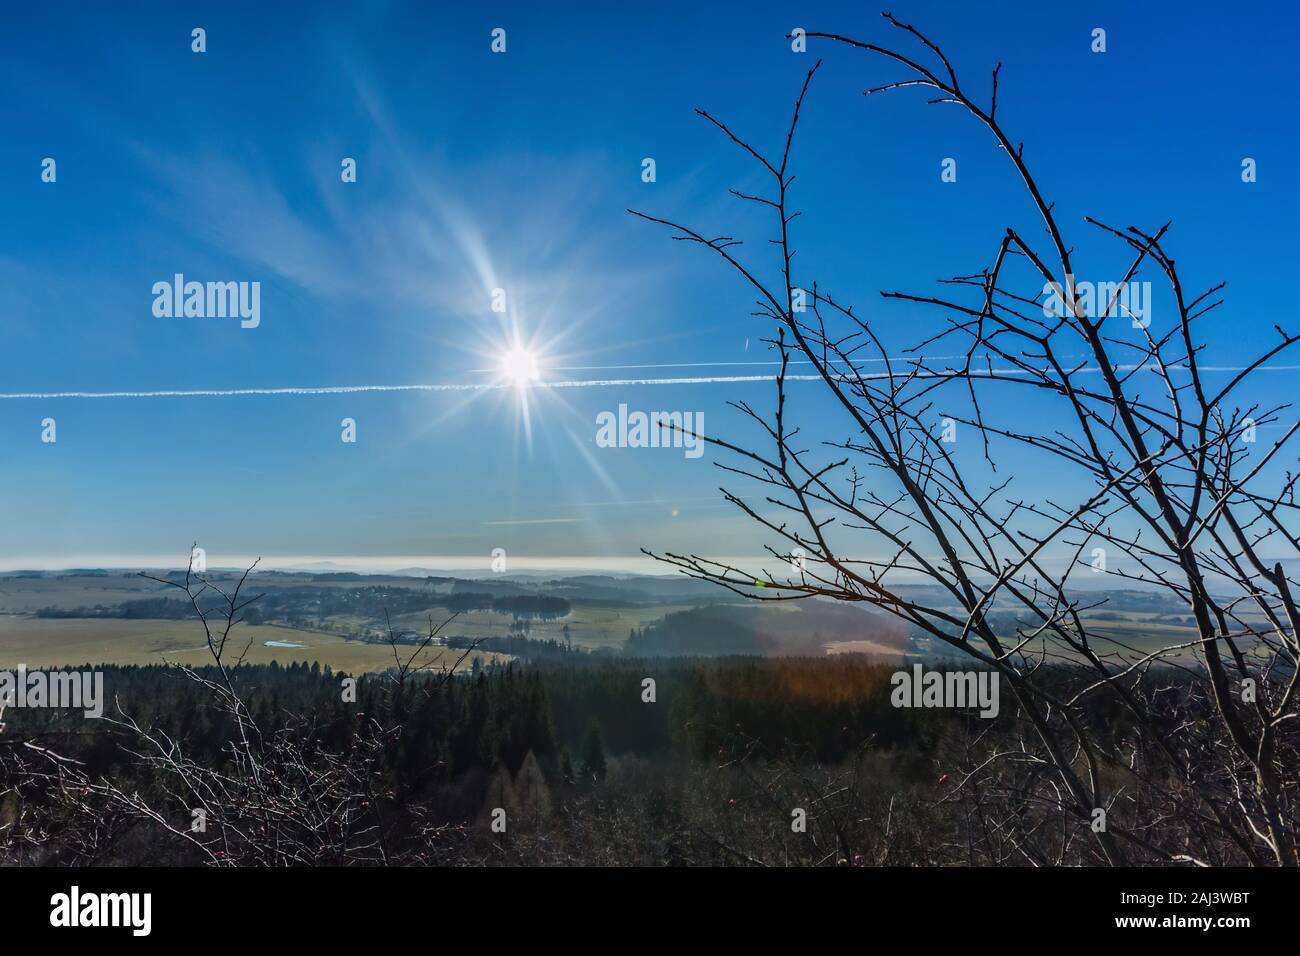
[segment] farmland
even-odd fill
[[[452,661],[444,640],[462,647],[484,639],[525,638],[595,653],[812,655],[856,653],[894,662],[906,655],[942,656],[953,652],[935,639],[911,632],[894,618],[860,604],[823,601],[756,604],[734,595],[699,588],[699,582],[668,578],[462,579],[436,576],[269,572],[251,576],[244,595],[256,597],[229,648],[251,663],[309,662],[351,672],[383,670],[394,664],[391,636],[411,653],[433,628],[446,624],[420,661],[436,668]],[[0,574],[0,666],[27,665],[199,663],[206,655],[203,632],[182,590],[132,571]],[[1084,614],[1097,651],[1134,658],[1161,648],[1194,643],[1196,631],[1153,593],[1116,592]],[[1028,623],[995,611],[992,623],[1008,634]],[[228,591],[238,581],[234,572],[216,571],[208,579]],[[1195,650],[1187,647],[1171,657],[1190,663]],[[1072,658],[1074,653],[1059,645],[1056,652]],[[475,652],[484,662],[501,657]]]
[[[139,621],[70,619],[44,620],[12,614],[0,616],[0,669],[10,669],[22,663],[32,668],[82,664],[159,664],[168,662],[198,666],[210,660],[201,625],[196,621],[145,620]],[[336,634],[268,625],[250,625],[235,629],[229,649],[234,657],[248,649],[243,659],[252,664],[306,662],[352,673],[381,670],[393,665],[393,650],[389,646],[348,641]],[[449,649],[439,647],[422,654],[418,662],[436,668],[454,662],[456,655]],[[268,641],[304,645],[300,647],[266,646]],[[489,660],[494,655],[478,654]]]
[[[664,653],[716,653],[709,640],[713,622],[721,622],[739,634],[740,648],[764,654],[856,651],[896,659],[908,649],[901,630],[859,608],[815,602],[757,608],[741,599],[722,600],[688,582],[563,579],[559,581],[467,581],[444,578],[376,575],[268,573],[251,577],[244,595],[258,595],[226,651],[253,664],[307,662],[355,673],[387,669],[394,664],[393,637],[407,658],[435,626],[447,624],[418,662],[437,669],[456,660],[445,640],[459,644],[508,637],[554,642],[577,651],[616,653],[623,651],[631,634],[650,632],[666,620],[685,627],[694,612],[706,614],[705,632]],[[203,631],[182,591],[137,573],[94,571],[0,576],[0,666],[55,666],[88,663],[134,664],[201,663],[208,655]],[[214,572],[208,580],[228,591],[238,580],[230,572]],[[467,662],[497,660],[503,655],[475,652]],[[211,592],[199,602],[204,606],[216,595]]]

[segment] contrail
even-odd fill
[[[662,368],[694,368],[717,367],[768,366],[781,366],[781,360],[768,360],[756,361],[747,360],[743,361],[712,361],[665,363],[647,363],[612,365],[548,366],[549,371],[560,371],[635,370]],[[873,363],[877,364],[889,361],[901,364],[923,361],[956,361],[965,359],[964,355],[923,355],[880,358],[867,358],[859,357],[855,360],[862,364]],[[807,359],[791,359],[788,364],[793,365],[810,365],[815,363]],[[497,369],[484,368],[469,370],[473,373],[490,373]],[[827,365],[836,366],[843,364],[831,359]]]
[[[463,391],[510,387],[505,385],[414,384],[410,385],[363,385],[341,386],[253,388],[129,391],[76,391],[0,393],[0,400],[48,399],[127,399],[138,398],[259,396],[348,394],[366,392],[441,391]]]
[[[0,393],[0,400],[211,398],[251,396],[307,396],[376,393],[424,392],[461,392],[507,390],[521,387],[511,382],[485,383],[427,383],[396,385],[371,384],[306,387],[285,387],[119,391],[68,391]],[[655,378],[597,379],[542,381],[528,383],[526,389],[553,389],[755,383],[777,381],[775,374],[751,375]],[[968,374],[959,370],[923,372],[911,375],[912,379],[955,378],[967,374],[977,377],[1018,377],[1024,374],[1023,369],[972,369]],[[854,376],[833,373],[832,378],[842,382],[881,380],[891,378],[888,372],[872,372]],[[1200,368],[1202,372],[1228,373],[1246,371],[1242,366],[1209,366]],[[821,381],[823,376],[815,374],[785,375],[786,381]],[[1300,365],[1261,366],[1255,371],[1298,371]],[[1139,366],[1119,364],[1113,367],[1119,371],[1136,370]],[[1098,372],[1098,367],[1086,367],[1071,372]],[[907,378],[907,369],[893,374],[895,378]],[[1187,371],[1183,366],[1172,366],[1170,371]],[[1147,364],[1146,369],[1156,372],[1157,366]]]
[[[289,387],[123,391],[72,391],[0,393],[0,400],[107,399],[131,399],[256,396],[278,396],[282,395],[305,396],[378,392],[452,392],[505,390],[520,387],[510,382],[458,384],[453,383],[390,385],[351,385],[308,387]],[[651,385],[706,384],[775,381],[775,375],[583,380],[533,382],[525,386],[530,389],[546,389]],[[819,380],[819,375],[787,376],[787,380]]]

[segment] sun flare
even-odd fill
[[[502,358],[502,369],[505,377],[517,387],[522,388],[539,379],[539,370],[537,360],[533,353],[523,348],[515,347],[508,351]]]

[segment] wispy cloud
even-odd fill
[[[556,518],[527,519],[505,520],[484,521],[484,525],[493,526],[532,525],[561,524],[575,523],[583,519],[576,517],[560,517]]]

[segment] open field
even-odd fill
[[[1195,642],[1198,637],[1197,631],[1193,628],[1162,623],[1150,620],[1101,621],[1085,618],[1092,634],[1111,639],[1125,646],[1146,652],[1160,648]]]
[[[11,669],[22,663],[30,667],[49,667],[87,663],[158,664],[168,661],[187,664],[203,664],[210,660],[201,625],[196,621],[92,619],[45,620],[15,615],[0,615],[0,668]],[[351,673],[382,670],[394,664],[393,650],[387,646],[350,642],[335,634],[274,626],[241,626],[232,633],[232,643],[226,653],[237,655],[251,639],[246,661],[258,664],[270,663],[313,662]],[[418,661],[436,667],[455,662],[458,652],[443,648],[430,648]],[[301,648],[264,646],[267,640],[303,644]],[[398,648],[408,659],[414,648]],[[475,654],[489,661],[498,655]]]
[[[906,651],[895,643],[885,641],[868,639],[855,640],[834,641],[827,644],[825,648],[828,655],[843,654],[860,654],[891,661],[900,661],[904,658]]]
[[[565,641],[564,629],[567,624],[573,646],[592,650],[600,648],[621,649],[631,629],[644,627],[673,612],[689,609],[693,605],[668,605],[648,607],[614,608],[575,604],[570,614],[560,619],[549,621],[534,619],[529,622],[528,635],[531,639]],[[511,616],[485,611],[462,613],[442,631],[443,636],[461,636],[475,639],[508,636]],[[420,612],[394,617],[392,622],[395,629],[427,633],[430,613]],[[435,626],[449,615],[444,608],[434,608],[431,614]]]
[[[402,609],[391,614],[391,628],[400,633],[421,635],[450,616],[446,607],[435,604],[453,593],[566,594],[570,612],[552,620],[478,609],[462,613],[442,631],[441,637],[473,640],[523,634],[534,640],[570,641],[577,650],[624,652],[629,633],[659,626],[668,616],[708,608],[757,635],[753,653],[863,653],[882,660],[942,650],[930,640],[912,644],[906,629],[884,613],[864,614],[864,607],[825,601],[756,604],[711,591],[698,595],[671,590],[662,582],[575,579],[544,582],[493,580],[471,581],[379,575],[264,573],[249,578],[248,594],[265,593],[276,608],[267,624],[240,627],[240,646],[252,638],[249,661],[312,661],[353,672],[385,668],[393,661],[389,647],[365,641],[384,634],[387,626],[373,596],[378,591]],[[129,571],[0,576],[0,666],[21,662],[45,666],[89,662],[156,663],[168,658],[191,663],[202,658],[201,631],[194,620],[99,617],[68,619],[33,617],[39,610],[108,607],[142,599],[183,598],[179,591]],[[1152,592],[1118,592],[1109,601],[1083,613],[1098,652],[1135,659],[1164,647],[1195,642],[1197,635],[1177,608]],[[702,653],[709,653],[708,633],[699,633],[675,651],[688,653],[698,637]],[[224,570],[211,576],[220,587],[232,587],[237,577]],[[1188,647],[1165,658],[1191,664],[1197,651]],[[304,644],[302,648],[265,647],[267,640]],[[1250,623],[1262,623],[1246,609],[1240,610]],[[1066,648],[1055,646],[1055,653],[1073,656]]]
[[[52,577],[0,577],[0,613],[30,613],[46,607],[111,605],[134,599],[156,596],[166,590],[163,585],[143,578],[136,574],[123,572],[119,574],[88,576],[72,575]]]

